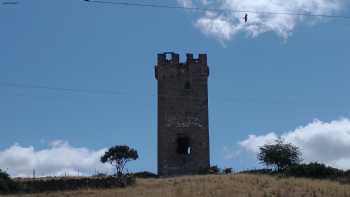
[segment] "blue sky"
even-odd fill
[[[156,81],[154,77],[154,68],[157,53],[168,51],[180,53],[183,61],[186,53],[207,53],[211,74],[209,78],[209,90],[211,163],[224,167],[230,166],[239,169],[257,166],[252,155],[240,154],[241,147],[237,144],[252,134],[262,136],[270,132],[283,133],[308,124],[315,119],[327,122],[350,117],[350,94],[348,90],[350,67],[349,68],[350,34],[350,20],[332,20],[326,19],[312,20],[307,18],[297,22],[290,32],[288,38],[284,38],[272,31],[263,32],[255,37],[243,30],[232,35],[227,39],[223,39],[210,33],[206,33],[195,24],[203,14],[180,10],[174,10],[96,5],[72,0],[26,0],[15,6],[0,6],[0,151],[7,149],[16,143],[23,147],[34,146],[36,150],[46,149],[51,142],[57,140],[67,141],[73,147],[84,147],[90,150],[97,150],[117,144],[127,144],[139,151],[140,159],[132,164],[130,169],[156,171],[156,93]],[[16,84],[35,85],[96,91],[118,92],[118,94],[99,94],[57,91],[45,89],[10,87],[4,84]],[[334,14],[350,15],[350,7],[343,7]],[[227,159],[227,151],[240,156]],[[176,4],[173,0],[166,2]]]

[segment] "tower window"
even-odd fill
[[[186,81],[184,89],[185,88],[187,90],[191,89],[191,83],[188,81]]]
[[[192,151],[190,144],[190,141],[188,137],[179,137],[177,140],[177,153],[183,155],[191,155],[191,151]]]

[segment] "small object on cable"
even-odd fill
[[[244,17],[244,20],[246,24],[248,21],[248,14],[246,13]]]

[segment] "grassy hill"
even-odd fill
[[[346,184],[341,184],[337,182],[296,178],[279,178],[275,176],[261,175],[238,174],[236,175],[220,175],[198,176],[187,176],[174,178],[152,179],[137,179],[136,185],[131,187],[120,189],[92,190],[87,189],[76,191],[36,194],[20,195],[27,197],[83,197],[134,197],[138,196],[153,197],[237,197],[350,197],[350,185]],[[19,195],[8,195],[14,197]]]

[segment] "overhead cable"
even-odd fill
[[[204,12],[208,11],[225,12],[246,13],[256,14],[269,15],[292,15],[296,16],[317,17],[329,18],[346,19],[350,19],[350,16],[340,15],[331,15],[319,14],[306,12],[302,12],[280,11],[267,11],[245,10],[230,9],[220,8],[211,8],[195,7],[181,6],[164,4],[144,3],[140,3],[121,1],[115,1],[95,0],[82,0],[89,3],[101,4],[110,5],[124,6],[133,7],[147,7],[151,8],[168,9],[180,9],[196,11],[200,11]]]

